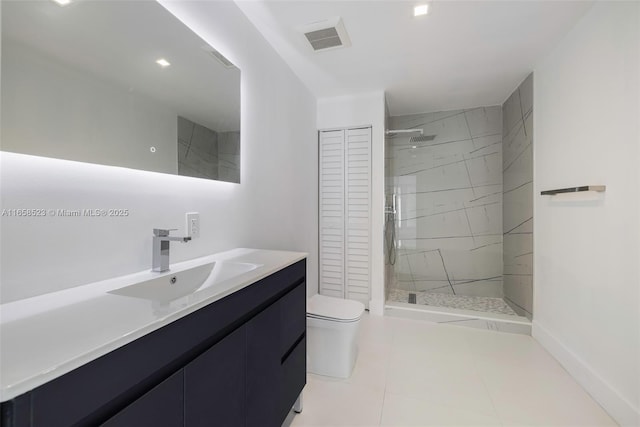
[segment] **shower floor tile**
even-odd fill
[[[472,296],[445,294],[422,291],[412,291],[396,289],[390,289],[388,297],[388,301],[407,303],[414,303],[411,295],[415,295],[415,304],[421,305],[477,311],[478,312],[491,313],[518,316],[501,298]]]

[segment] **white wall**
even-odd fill
[[[1,268],[2,300],[9,301],[150,268],[151,258],[151,230],[155,227],[178,227],[184,233],[184,212],[197,211],[201,213],[201,238],[185,244],[172,244],[172,261],[180,261],[236,247],[250,247],[304,251],[310,253],[308,261],[308,288],[310,294],[317,290],[317,167],[316,100],[249,22],[235,4],[229,1],[197,2],[168,2],[167,7],[209,43],[216,47],[242,70],[242,184],[234,184],[14,154],[3,153],[0,166],[2,208],[127,208],[131,213],[127,218],[33,218],[1,217]]]
[[[384,136],[385,114],[385,102],[383,90],[361,94],[319,99],[317,103],[317,126],[319,130],[368,125],[372,126],[372,191],[371,234],[372,238],[371,247],[371,300],[369,306],[371,312],[382,316],[384,308],[384,256],[383,252],[384,202]]]
[[[572,374],[621,425],[640,426],[640,276],[639,272],[640,216],[639,206],[640,184],[640,138],[638,129],[640,89],[640,2],[598,2],[534,71],[534,109],[535,145],[534,149],[535,285],[533,334]],[[558,201],[539,194],[541,190],[602,183],[607,186],[605,194],[580,201]]]

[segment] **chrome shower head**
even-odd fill
[[[409,141],[410,143],[414,143],[427,142],[434,140],[437,135],[420,135],[422,136],[411,137]]]
[[[385,133],[388,137],[393,138],[394,138],[402,134],[416,133],[419,132],[421,136],[423,134],[423,130],[421,129],[397,129],[395,130],[386,130]]]

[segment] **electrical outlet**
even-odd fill
[[[193,239],[200,237],[200,218],[198,212],[187,212],[186,215],[186,225],[187,235]]]

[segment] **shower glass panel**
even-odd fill
[[[386,289],[387,301],[393,302],[516,315],[503,299],[502,195],[502,111],[500,106],[423,114],[390,117],[385,150],[385,194],[386,198],[385,217]],[[399,131],[394,133],[393,129],[417,131],[412,133]]]

